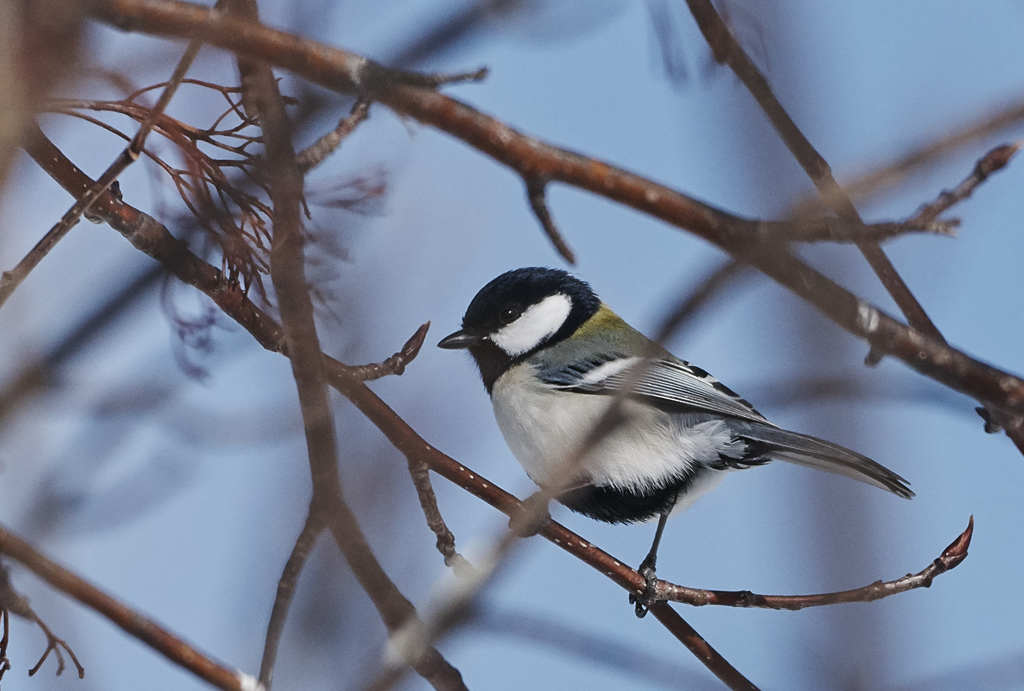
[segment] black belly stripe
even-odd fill
[[[672,480],[666,485],[648,490],[628,489],[591,485],[571,490],[559,496],[557,500],[571,510],[601,521],[613,523],[632,523],[647,520],[671,509],[679,496],[687,491],[700,474],[714,471],[698,468],[693,474]]]

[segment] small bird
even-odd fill
[[[627,324],[600,300],[588,284],[561,270],[532,267],[508,271],[485,285],[469,303],[460,329],[438,342],[440,348],[469,350],[477,365],[504,439],[531,479],[569,509],[602,521],[627,524],[659,518],[652,546],[638,568],[647,585],[645,594],[629,598],[640,618],[654,601],[657,551],[668,516],[687,507],[730,472],[779,459],[844,475],[909,498],[914,496],[903,477],[864,456],[835,444],[773,425],[744,399],[702,369],[676,357]],[[590,437],[620,393],[624,393],[618,420],[598,438]]]

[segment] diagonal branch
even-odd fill
[[[847,291],[785,250],[757,240],[758,222],[731,214],[660,184],[607,163],[541,142],[463,103],[432,90],[372,79],[382,68],[361,56],[259,25],[234,19],[198,6],[171,0],[154,4],[139,0],[93,0],[89,10],[94,16],[113,25],[160,35],[186,36],[199,35],[212,44],[247,55],[261,57],[331,89],[348,92],[368,92],[372,99],[454,136],[525,177],[532,175],[563,182],[621,203],[693,233],[754,266],[818,308],[841,327],[921,373],[981,401],[1011,413],[1024,413],[1024,380],[986,364],[918,330],[910,328]]]
[[[840,217],[853,223],[862,224],[861,217],[850,199],[835,180],[827,163],[801,131],[777,99],[764,76],[745,52],[709,0],[686,0],[689,8],[712,51],[717,62],[727,64],[746,86],[793,155],[814,183],[822,197]],[[878,277],[913,327],[935,340],[943,341],[942,336],[904,282],[886,255],[875,242],[863,240],[856,243]],[[877,362],[881,356],[874,349],[868,357],[869,362]]]
[[[121,173],[139,157],[144,150],[145,140],[166,107],[195,58],[202,44],[201,40],[193,39],[189,43],[154,107],[129,144],[96,181],[79,196],[74,204],[13,269],[0,275],[0,308],[9,297],[48,253],[78,222],[81,216],[87,212],[95,201],[108,190]]]
[[[255,680],[247,674],[230,668],[189,644],[141,613],[130,608],[43,555],[22,539],[0,525],[0,552],[21,563],[52,586],[102,615],[127,633],[190,672],[219,688],[237,691],[253,691],[260,688]]]

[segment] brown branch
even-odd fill
[[[342,142],[346,138],[354,131],[357,126],[368,118],[370,102],[360,99],[353,106],[349,114],[341,119],[334,129],[320,137],[317,141],[296,154],[296,162],[301,172],[307,173],[319,164],[338,148]]]
[[[533,212],[545,233],[559,254],[571,265],[575,264],[576,260],[573,252],[557,228],[547,205],[546,196],[547,181],[540,177],[533,176],[524,178],[528,202]]]
[[[1021,145],[1016,143],[1000,145],[990,150],[977,161],[971,173],[952,190],[943,190],[935,200],[922,206],[906,223],[911,224],[927,224],[936,220],[938,216],[953,206],[970,197],[978,186],[984,182],[993,174],[1003,169],[1019,150]]]
[[[432,90],[374,81],[366,58],[304,38],[211,12],[206,8],[180,2],[147,3],[140,0],[93,0],[89,11],[96,17],[115,26],[161,35],[200,36],[212,44],[247,55],[261,57],[328,88],[346,92],[369,92],[370,98],[452,135],[524,176],[537,175],[585,189],[648,214],[696,234],[755,267],[808,301],[846,330],[868,341],[871,346],[898,358],[917,371],[981,401],[1012,412],[1024,413],[1024,380],[975,359],[918,330],[908,327],[852,294],[784,250],[755,241],[758,222],[742,218],[610,164],[538,141],[463,103]]]
[[[247,298],[236,284],[227,281],[221,272],[192,253],[164,227],[151,217],[108,193],[98,199],[95,212],[140,250],[160,262],[179,279],[203,292],[228,315],[249,331],[265,349],[285,354],[286,348],[281,327]],[[520,501],[431,446],[357,379],[351,376],[352,368],[325,356],[324,366],[331,385],[345,395],[382,430],[392,443],[413,463],[422,463],[512,517],[522,512]],[[401,614],[416,612],[375,563],[368,549],[348,561],[362,584],[365,579],[370,594],[386,623],[399,622],[398,627],[416,619]],[[31,157],[71,194],[87,185],[88,177],[38,131],[25,148]],[[583,546],[582,560],[615,580],[615,568],[634,577],[633,588],[641,588],[644,580],[638,574],[600,550],[596,550],[562,526],[552,523],[545,528],[547,538],[570,549]],[[710,660],[713,673],[731,678],[740,674],[715,652],[709,659],[707,650],[712,650],[677,613],[663,603],[658,603],[659,619],[703,660]],[[343,519],[332,521],[332,530],[342,533],[340,541],[366,542],[343,532],[354,528]],[[443,663],[443,658],[433,658],[429,648],[423,661],[426,665]]]
[[[746,86],[792,154],[814,183],[824,201],[842,218],[857,224],[863,224],[861,217],[850,199],[835,180],[827,163],[797,126],[779,102],[765,78],[734,37],[725,21],[721,18],[709,0],[687,0],[687,4],[717,62],[727,64]],[[880,247],[872,240],[860,240],[856,244],[892,298],[914,328],[939,341],[944,340],[940,333]],[[867,357],[866,364],[878,364],[882,354],[873,347]]]
[[[436,547],[443,557],[445,564],[464,574],[469,573],[472,568],[467,560],[455,550],[455,536],[447,525],[440,511],[428,472],[429,468],[424,463],[408,458],[408,468],[423,512],[428,526],[436,536]],[[419,354],[431,322],[426,322],[419,327],[398,352],[380,363],[348,367],[349,376],[360,381],[372,380],[388,375],[401,375],[409,363]]]
[[[252,691],[258,688],[254,678],[228,667],[189,644],[141,613],[128,607],[40,553],[29,544],[0,525],[0,552],[19,562],[55,588],[102,615],[127,633],[163,655],[174,663],[219,688],[237,691]]]
[[[279,579],[265,638],[259,674],[259,681],[268,691],[271,687],[273,678],[273,669],[287,616],[300,575],[315,542],[325,526],[319,513],[309,512],[301,530],[286,561]]]
[[[418,354],[422,346],[430,325],[429,321],[421,325],[407,341],[400,350],[381,362],[364,365],[349,366],[350,376],[361,381],[373,380],[390,375],[402,375],[406,367]]]
[[[226,299],[223,278],[219,271],[186,250],[160,225],[122,201],[111,198],[96,208],[112,225],[126,235],[134,245],[162,263],[179,278],[204,292],[269,350],[284,353],[285,347],[280,328],[238,291],[233,293],[233,299]],[[353,369],[324,355],[323,363],[329,383],[354,403],[385,435],[397,449],[409,458],[424,464],[512,518],[524,509],[519,500],[426,442],[408,424],[352,374]],[[551,520],[540,529],[541,535],[631,592],[642,592],[645,585],[642,575],[558,523]],[[65,181],[76,175],[85,175],[73,167],[59,151],[35,147],[29,149],[36,161],[57,179]],[[650,610],[677,635],[707,656],[706,642],[696,639],[686,624],[664,603],[657,603]],[[945,553],[946,569],[954,567],[966,549],[969,530]],[[721,600],[718,604],[727,604],[727,591],[706,591]],[[401,613],[389,609],[387,616],[398,622]],[[736,606],[752,606],[736,595]],[[348,521],[342,520],[338,529],[347,530]],[[725,667],[713,669],[716,674],[726,674]]]
[[[750,607],[783,610],[794,610],[844,603],[874,601],[914,589],[930,587],[934,578],[956,567],[966,558],[973,534],[974,521],[971,515],[966,529],[945,548],[942,553],[921,571],[888,581],[878,581],[859,588],[822,594],[789,596],[755,594],[748,591],[723,591],[691,588],[660,581],[656,587],[657,598],[680,602],[696,606],[719,605],[734,607]]]
[[[271,277],[277,295],[285,346],[296,384],[305,432],[313,490],[309,512],[319,516],[312,521],[326,520],[337,545],[389,630],[394,630],[417,618],[415,609],[399,590],[378,562],[358,524],[356,517],[345,502],[338,470],[335,431],[324,378],[322,354],[314,319],[314,311],[305,276],[300,206],[303,195],[303,180],[291,141],[292,132],[274,75],[264,62],[252,66],[250,96],[260,117],[267,160],[266,173],[274,208],[274,231],[270,257]],[[466,689],[460,674],[435,648],[429,647],[405,661],[436,689]],[[273,658],[265,658],[261,666],[268,680],[272,677]],[[254,14],[255,2],[234,3]]]
[[[10,621],[8,608],[0,607],[0,622],[3,632],[0,636],[0,680],[2,680],[4,673],[11,668],[11,664],[7,655],[7,651],[9,643]]]

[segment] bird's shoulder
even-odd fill
[[[673,355],[631,327],[603,304],[601,309],[571,337],[536,354],[529,362],[540,380],[557,389],[592,394],[613,394],[627,387],[634,396],[664,409],[709,412],[759,422],[766,422],[765,418],[747,401],[703,369]]]

